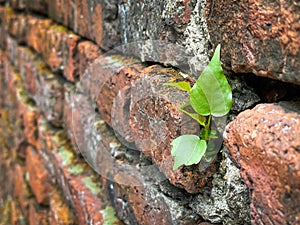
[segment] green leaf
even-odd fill
[[[191,88],[190,83],[185,81],[182,81],[178,82],[166,83],[165,85],[169,86],[176,87],[181,90],[185,91],[190,92]]]
[[[179,110],[192,118],[197,121],[200,125],[205,126],[206,118],[206,117],[200,115],[195,113],[191,113],[183,109],[186,107],[191,105],[189,100],[188,102],[187,102],[181,106],[180,105]]]
[[[183,135],[173,140],[171,153],[174,158],[174,165],[173,169],[175,170],[181,166],[184,165],[188,166],[190,165],[199,163],[206,151],[207,145],[205,140],[200,140],[199,136],[193,135]]]
[[[220,45],[218,45],[216,49],[213,57],[208,65],[202,73],[192,88],[190,92],[190,101],[193,108],[197,113],[203,116],[212,115],[216,117],[220,117],[226,115],[230,111],[232,104],[232,93],[231,88],[223,72],[220,62]]]

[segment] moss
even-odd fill
[[[71,165],[73,161],[74,156],[73,152],[72,152],[68,149],[65,148],[65,146],[61,146],[61,148],[60,146],[58,150],[58,154],[62,159],[62,165],[65,166]]]
[[[101,189],[99,188],[98,184],[93,181],[92,178],[93,177],[86,177],[82,179],[86,186],[93,194],[97,195],[101,193]]]
[[[79,174],[83,173],[84,169],[82,165],[76,164],[78,165],[71,166],[69,169],[69,171],[71,174],[76,176],[77,175],[81,175]]]
[[[5,204],[4,208],[0,207],[1,211],[0,209],[0,225],[3,225],[10,224],[11,218],[11,202],[12,200],[10,196],[8,196]]]
[[[120,223],[116,216],[115,215],[115,210],[110,206],[108,206],[103,210],[100,212],[103,214],[104,220],[104,224],[102,225],[107,225],[120,224]]]

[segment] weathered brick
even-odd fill
[[[27,0],[10,0],[8,1],[10,5],[10,6],[16,9],[20,10],[24,10],[26,6]]]
[[[5,28],[5,7],[1,6],[0,7],[0,48],[4,49],[6,46],[6,36],[7,34]]]
[[[49,215],[48,210],[48,208],[46,208],[42,207],[35,202],[35,200],[31,200],[29,206],[29,214],[28,219],[29,225],[47,225],[49,224],[48,219]]]
[[[14,189],[13,193],[14,199],[16,199],[19,203],[21,209],[24,216],[28,216],[29,199],[31,196],[30,190],[26,180],[25,178],[26,174],[26,169],[25,167],[20,165],[21,164],[16,164],[14,167],[14,175],[13,173],[14,179]]]
[[[300,154],[299,150],[300,144],[300,124],[299,107],[299,103],[295,102],[293,108],[285,108],[283,102],[281,107],[277,105],[269,104],[260,104],[251,110],[247,110],[239,114],[236,119],[227,126],[224,136],[229,155],[237,166],[240,167],[241,174],[250,190],[251,190],[251,222],[254,224],[298,224],[300,221],[300,212],[299,208],[300,196]]]
[[[88,97],[78,91],[73,97],[72,107],[73,119],[70,130],[74,128],[75,142],[82,154],[89,163],[102,177],[102,181],[107,196],[109,196],[115,207],[119,217],[128,224],[149,224],[154,223],[154,218],[158,219],[164,224],[171,223],[172,220],[177,221],[182,221],[183,217],[175,212],[184,210],[188,215],[193,214],[188,209],[180,207],[173,199],[166,200],[163,194],[159,192],[156,185],[153,185],[154,181],[158,183],[167,179],[159,171],[156,165],[150,165],[146,163],[144,168],[144,162],[140,161],[142,158],[139,151],[127,149],[118,141],[114,133],[95,111]],[[193,219],[187,219],[193,221],[197,221],[198,217],[194,215]],[[176,191],[182,195],[183,191],[177,189]],[[180,197],[185,198],[184,194]]]
[[[81,162],[76,156],[73,152],[71,147],[69,143],[63,138],[59,140],[59,138],[55,138],[55,142],[56,141],[63,143],[58,149],[53,151],[54,161],[55,167],[59,178],[60,178],[59,182],[65,194],[71,202],[74,208],[79,224],[90,224],[91,222],[95,224],[105,222],[102,210],[104,210],[107,204],[106,200],[103,197],[101,188],[100,183],[100,178],[91,171],[87,164]]]
[[[214,2],[210,1],[207,5],[207,24],[211,39],[211,43],[222,43],[222,59],[224,67],[232,70],[237,73],[253,73],[257,75],[294,83],[300,85],[300,80],[298,73],[300,66],[299,58],[300,54],[299,10],[299,6],[292,1],[276,1],[266,2],[261,0],[237,2],[230,0],[219,0]]]
[[[76,33],[84,37],[94,41],[101,47],[104,49],[109,49],[120,44],[121,36],[119,30],[119,25],[117,1],[109,1],[111,2],[92,0],[88,1],[70,0],[64,1],[49,1],[49,7],[48,14],[52,19],[69,27]]]
[[[29,181],[31,189],[36,198],[37,202],[44,205],[49,205],[50,197],[50,193],[52,189],[51,180],[50,175],[46,167],[42,157],[33,147],[29,146],[28,146],[26,150],[27,151],[26,156],[26,165],[29,177]]]
[[[48,10],[48,0],[25,0],[27,1],[26,4],[26,8],[33,11],[43,14],[47,14]]]
[[[41,115],[39,110],[38,110],[33,102],[25,95],[21,101],[20,102],[18,109],[18,113],[19,117],[21,120],[21,126],[23,126],[24,131],[24,135],[26,138],[27,142],[31,144],[37,148],[38,149],[40,149],[40,144],[38,134],[38,128],[37,123],[40,116]]]
[[[65,35],[63,45],[63,61],[64,69],[63,74],[66,79],[71,82],[75,82],[79,77],[79,68],[78,55],[77,57],[78,51],[78,44],[80,40],[80,37],[74,34],[70,33],[69,33]]]
[[[13,225],[17,225],[26,224],[27,222],[27,217],[22,213],[18,203],[17,201],[13,200],[11,203],[11,218],[10,218],[11,220],[9,224]]]
[[[73,213],[71,208],[66,204],[63,198],[61,193],[56,189],[54,189],[51,193],[50,205],[49,218],[49,223],[55,225],[55,224],[60,225],[68,225],[77,224],[76,222],[76,218]]]
[[[46,40],[47,32],[52,24],[52,21],[48,19],[39,19],[35,17],[31,16],[27,16],[27,27],[26,38],[26,42],[28,46],[33,48],[37,53],[42,54],[45,50],[45,46],[49,45],[50,44],[45,42]]]
[[[164,84],[182,76],[172,69],[166,69],[159,66],[143,67],[142,65],[136,64],[128,66],[136,61],[116,56],[105,56],[98,59],[90,66],[81,82],[85,92],[90,94],[91,98],[96,100],[101,118],[109,124],[114,130],[119,135],[126,141],[127,146],[135,147],[147,156],[151,156],[152,160],[156,163],[172,184],[184,188],[189,192],[194,193],[201,190],[217,169],[217,165],[213,163],[209,166],[200,170],[195,167],[183,167],[175,171],[173,169],[173,158],[171,155],[171,143],[179,134],[194,133],[198,133],[199,125],[190,118],[177,109],[189,99],[187,94],[174,88],[165,86]]]
[[[27,19],[25,15],[14,12],[14,10],[8,7],[6,7],[5,10],[5,25],[7,32],[15,38],[18,42],[19,43],[25,43],[26,39],[26,35],[27,29],[26,31],[27,25]]]
[[[80,79],[84,79],[83,77],[85,71],[92,62],[94,62],[94,60],[100,56],[100,50],[98,46],[89,41],[83,41],[78,44],[78,63],[77,68],[78,66],[78,72]]]

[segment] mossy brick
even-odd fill
[[[42,0],[26,0],[26,8],[32,11],[42,14],[47,15],[48,9],[48,1]]]
[[[26,166],[28,174],[30,187],[36,199],[39,204],[48,205],[49,205],[50,197],[50,193],[53,188],[53,187],[51,183],[51,176],[49,172],[46,167],[46,164],[43,159],[39,152],[29,145],[26,150],[27,151],[26,156]]]
[[[79,80],[79,74],[78,55],[78,44],[81,38],[80,36],[76,35],[70,32],[64,36],[63,53],[63,63],[64,67],[63,74],[66,79],[71,82],[75,82],[75,81]]]
[[[34,199],[31,199],[29,206],[29,212],[28,221],[30,225],[48,225],[49,223],[49,213],[48,208],[43,207],[38,204]]]
[[[81,161],[72,150],[71,146],[64,140],[59,137],[56,141],[64,143],[57,150],[53,152],[54,160],[55,167],[60,178],[59,182],[64,192],[68,197],[75,210],[78,220],[79,224],[88,224],[91,220],[94,224],[103,220],[103,216],[101,212],[107,205],[107,201],[103,195],[101,188],[100,181],[100,177],[93,172],[89,166]]]
[[[64,225],[68,225],[77,224],[76,217],[73,212],[72,208],[66,203],[62,193],[57,189],[53,189],[51,193],[50,205],[49,216],[49,223],[51,224]]]
[[[48,6],[48,14],[51,18],[57,22],[69,27],[76,33],[77,33],[81,36],[91,40],[95,42],[102,48],[107,50],[114,46],[118,46],[121,42],[121,35],[119,31],[118,5],[118,1],[103,1],[91,0],[87,1],[71,0],[67,0],[62,2],[50,1]]]
[[[101,52],[98,46],[92,42],[90,41],[81,41],[78,45],[78,51],[77,55],[78,61],[78,72],[80,79],[82,79],[86,70],[91,63],[94,62],[95,59],[99,57]]]
[[[8,4],[15,9],[20,10],[24,10],[26,7],[27,0],[10,0],[6,1],[10,3]]]
[[[16,39],[18,43],[22,43],[24,44],[26,40],[26,31],[27,33],[26,27],[27,23],[27,19],[25,14],[16,13],[12,8],[8,7],[6,7],[5,10],[5,23],[4,25],[8,33],[14,37]]]
[[[5,29],[5,7],[1,6],[0,7],[0,48],[5,49],[6,45],[6,37],[7,33]]]
[[[36,17],[29,15],[27,15],[27,27],[26,38],[26,42],[28,46],[33,48],[37,53],[41,54],[45,52],[45,44],[47,33],[47,32],[52,24],[52,21],[48,19],[40,19]]]
[[[11,203],[11,215],[10,219],[11,219],[9,224],[14,225],[21,225],[26,224],[28,223],[27,218],[27,216],[23,214],[18,203],[18,201],[14,200],[12,200]]]
[[[144,169],[140,167],[139,161],[141,157],[140,153],[137,151],[126,149],[118,140],[111,129],[99,116],[95,111],[92,104],[87,96],[79,92],[74,95],[74,100],[72,105],[73,121],[70,126],[72,132],[72,126],[76,127],[75,134],[78,142],[76,142],[78,146],[85,158],[102,177],[103,191],[109,197],[116,209],[117,215],[128,224],[149,224],[154,223],[153,218],[158,219],[163,224],[171,223],[172,219],[182,221],[184,220],[179,214],[175,213],[172,214],[168,211],[184,210],[188,215],[192,214],[189,210],[179,207],[175,201],[171,200],[171,203],[165,200],[163,196],[159,194],[156,186],[144,181],[155,179],[157,183],[163,176],[154,164],[151,168],[150,177],[146,175],[147,165]],[[157,198],[158,194],[160,196],[158,201]],[[157,206],[161,210],[156,210]],[[194,220],[197,220],[197,216],[195,216]]]
[[[20,207],[23,215],[27,217],[28,216],[29,204],[29,200],[32,195],[29,187],[28,182],[26,179],[26,168],[23,166],[19,164],[16,164],[14,167],[14,175],[13,173],[14,178],[13,195],[14,199],[18,201]]]

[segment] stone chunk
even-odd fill
[[[236,119],[228,125],[224,137],[228,152],[234,163],[240,168],[241,174],[245,180],[247,185],[251,190],[251,219],[253,224],[298,224],[300,221],[300,212],[299,208],[300,196],[300,151],[300,117],[298,112],[285,111],[282,107],[271,104],[260,104],[251,110],[247,110],[238,115]]]

